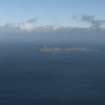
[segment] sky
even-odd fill
[[[105,17],[105,0],[0,0],[0,24],[11,23],[15,23],[20,22],[33,18],[37,18],[38,21],[35,23],[38,25],[54,25],[77,26],[85,26],[86,24],[81,23],[79,19],[76,18],[79,17],[84,14],[93,15],[97,17],[97,19],[104,19]]]

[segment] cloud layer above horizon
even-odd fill
[[[60,31],[64,30],[62,31],[68,31],[66,30],[70,31],[72,29],[77,28],[81,28],[79,27],[73,27],[69,25],[70,26],[58,25],[39,25],[36,23],[40,20],[37,18],[32,18],[30,19],[22,22],[16,23],[5,23],[4,25],[0,25],[0,31],[19,31],[34,32],[32,31],[41,32]],[[96,19],[96,16],[93,16],[85,14],[80,17],[80,21],[84,23],[84,22],[88,24],[90,26],[88,27],[81,27],[83,30],[84,28],[87,29],[91,29],[89,28],[97,30],[102,29],[104,29],[105,24],[105,20],[99,19],[100,20]],[[74,17],[72,18],[75,20],[76,20]]]

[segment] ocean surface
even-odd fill
[[[99,49],[100,52],[94,52],[86,53],[80,52],[80,53],[58,54],[48,54],[39,52],[38,50],[41,46],[35,46],[35,44],[22,44],[14,43],[16,44],[10,43],[5,43],[0,44],[0,105],[105,105],[105,58],[104,47],[96,46],[86,46],[84,47]]]

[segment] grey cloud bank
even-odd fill
[[[43,41],[47,43],[47,42],[51,43],[49,42],[55,42],[53,43],[57,42],[66,43],[64,42],[71,43],[90,43],[101,44],[105,44],[105,30],[98,30],[86,29],[78,28],[68,29],[69,28],[65,29],[59,30],[61,29],[54,31],[33,31],[29,32],[17,30],[13,31],[8,31],[10,32],[4,31],[0,31],[0,40],[3,41],[12,41],[10,42],[15,41],[31,41],[31,42],[35,41],[39,41],[39,42]]]
[[[103,24],[105,24],[105,20],[97,20],[95,16],[90,16],[85,14],[85,15],[82,16],[81,20],[86,22],[90,24],[91,26],[91,28],[96,29],[100,29]]]
[[[37,26],[34,24],[38,21],[37,20],[36,18],[30,19],[26,21],[20,23],[14,24],[7,24],[3,26],[0,26],[0,41],[31,41],[45,41],[46,43],[49,42],[59,42],[64,43],[62,42],[73,43],[90,43],[101,44],[105,44],[105,28],[101,26],[105,23],[105,21],[103,20],[98,20],[93,16],[83,15],[81,19],[84,22],[88,22],[90,25],[91,26],[86,28],[74,27],[57,26],[51,25]]]
[[[36,24],[39,19],[37,18],[32,18],[30,19],[22,22],[16,23],[7,23],[4,25],[0,25],[0,31],[19,31],[34,32],[49,32],[54,31],[52,32],[56,31],[54,32],[59,31],[70,31],[76,29],[74,30],[78,29],[77,30],[81,28],[79,27],[74,27],[70,26],[58,25],[59,26],[55,25],[40,25]],[[96,16],[93,16],[85,14],[81,16],[81,20],[80,20],[83,24],[84,22],[90,25],[90,27],[85,28],[84,26],[80,29],[90,31],[91,29],[98,30],[105,30],[105,27],[102,26],[105,26],[105,20],[100,19],[96,19]],[[75,16],[75,17],[72,18],[75,20],[76,20],[79,18]]]

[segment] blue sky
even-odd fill
[[[84,14],[94,15],[98,18],[104,19],[105,17],[105,0],[0,0],[0,24],[3,24],[7,22],[21,22],[28,19],[36,17],[38,18],[38,20],[37,24],[45,24],[62,25],[71,25],[82,24],[77,21],[76,20],[76,24],[72,19],[72,16],[77,16],[79,17]]]

